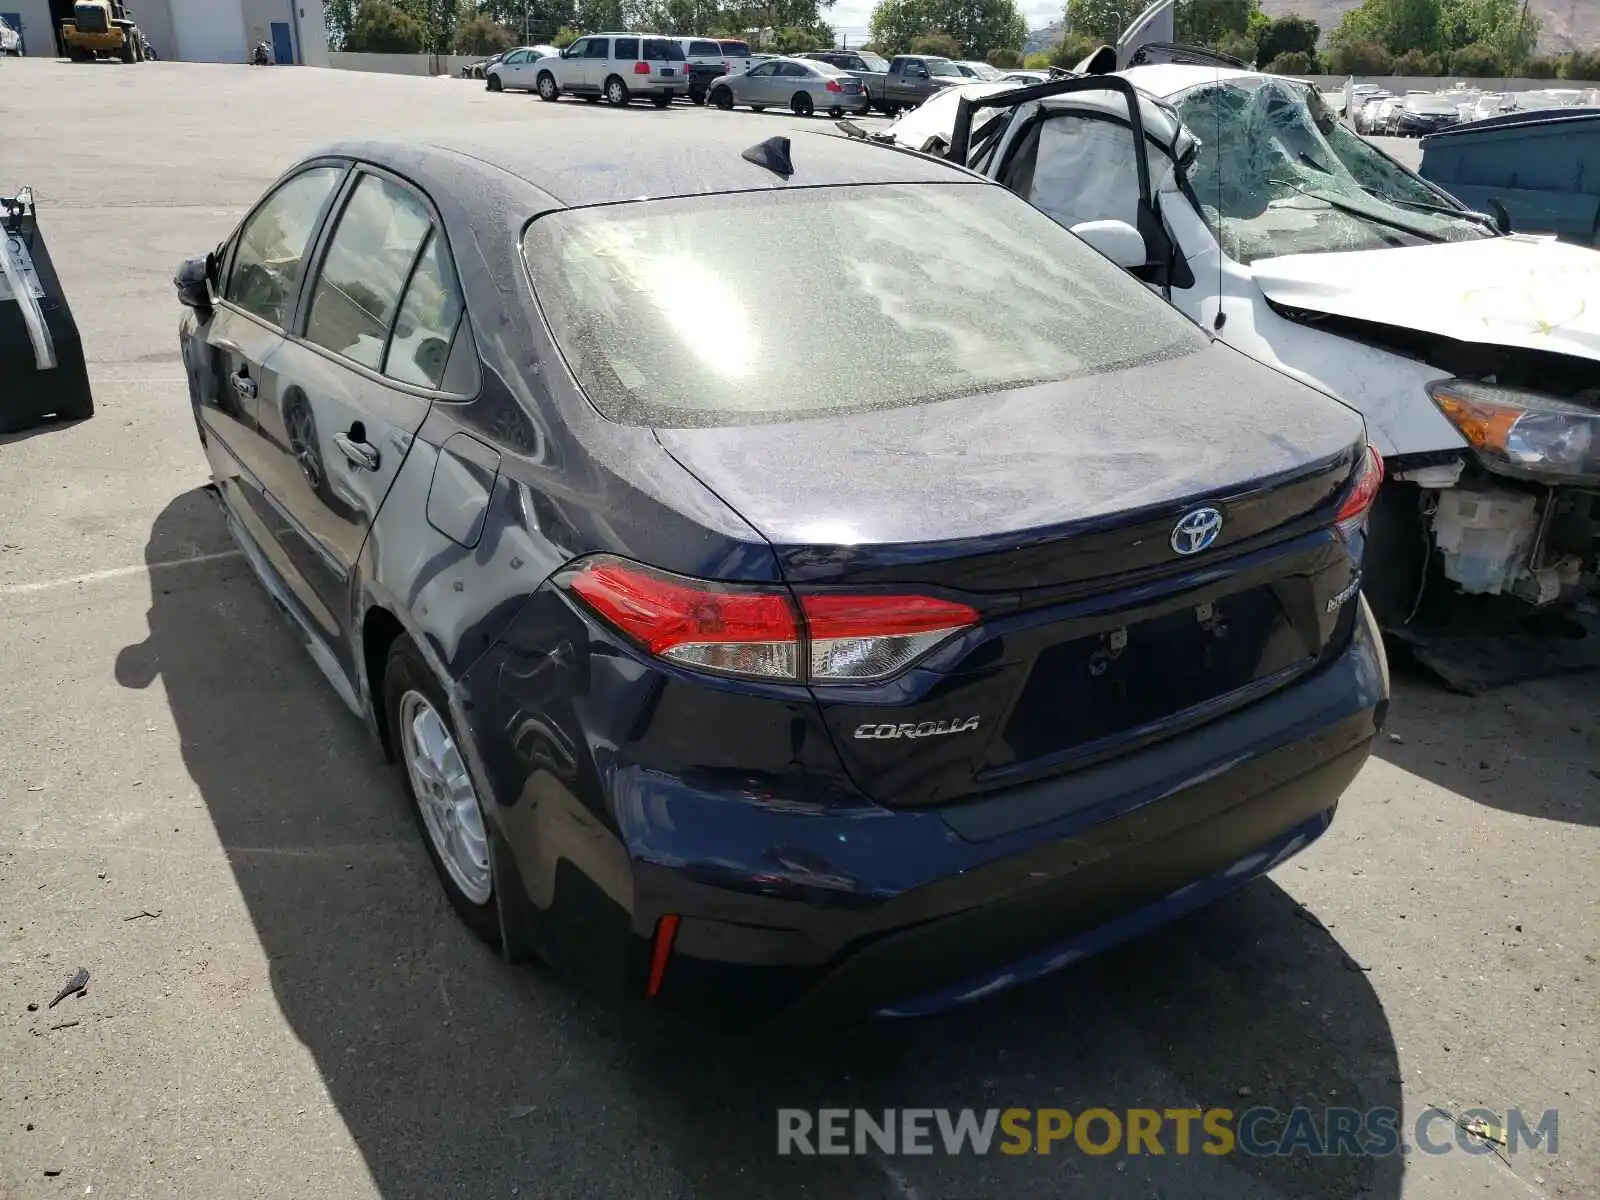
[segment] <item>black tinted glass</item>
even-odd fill
[[[657,39],[653,38],[644,40],[644,59],[648,61],[660,61],[675,62],[684,61],[686,57],[680,44],[664,39]]]

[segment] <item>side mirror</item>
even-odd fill
[[[210,286],[210,256],[189,259],[179,267],[173,278],[180,304],[195,309],[202,317],[209,316],[212,309]]]
[[[1147,251],[1143,236],[1131,225],[1124,221],[1112,219],[1102,219],[1082,222],[1070,227],[1071,232],[1104,256],[1125,269],[1134,270],[1147,265]]]

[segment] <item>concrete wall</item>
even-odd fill
[[[0,0],[0,12],[16,14],[20,20],[25,52],[30,57],[56,57],[55,35],[51,20],[48,0]]]
[[[1489,92],[1507,92],[1552,89],[1583,89],[1597,87],[1600,83],[1577,81],[1510,78],[1477,79],[1453,76],[1426,77],[1362,76],[1354,78],[1357,83],[1373,84],[1398,95],[1416,89],[1431,91],[1447,89],[1459,82]],[[1309,75],[1296,77],[1306,79],[1325,91],[1340,91],[1348,76]]]
[[[134,17],[145,36],[161,59],[169,60],[177,57],[178,47],[169,7],[165,0],[136,0],[134,7]]]

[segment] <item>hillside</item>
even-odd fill
[[[1540,53],[1556,54],[1600,46],[1600,4],[1593,0],[1530,0],[1529,9],[1541,18]],[[1325,34],[1337,26],[1344,13],[1359,6],[1362,0],[1261,0],[1262,11],[1274,17],[1295,13],[1316,21]]]
[[[1559,54],[1574,50],[1600,47],[1600,3],[1595,0],[1530,0],[1530,10],[1540,16],[1542,29],[1539,51],[1546,54]],[[1263,11],[1274,17],[1295,13],[1316,21],[1325,34],[1337,26],[1344,13],[1359,6],[1361,0],[1260,0]],[[1025,52],[1030,53],[1047,50],[1061,40],[1064,22],[1056,21],[1045,27],[1031,32],[1025,44]]]

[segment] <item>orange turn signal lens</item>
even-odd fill
[[[1437,385],[1430,390],[1435,403],[1475,448],[1503,455],[1507,452],[1509,438],[1513,427],[1526,411],[1522,407],[1475,398],[1469,399],[1443,385]]]

